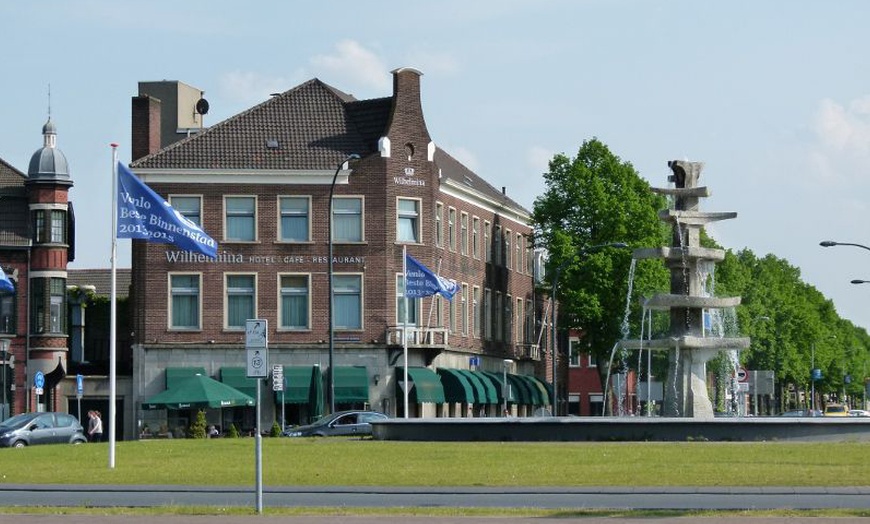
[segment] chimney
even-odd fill
[[[132,125],[131,148],[132,162],[156,152],[161,149],[161,103],[159,99],[144,95],[132,97]]]
[[[393,71],[393,104],[392,113],[387,135],[393,143],[400,144],[411,143],[418,151],[425,151],[431,141],[426,126],[422,111],[420,82],[421,72],[412,68],[400,68]]]

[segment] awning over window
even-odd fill
[[[536,377],[529,375],[523,375],[529,382],[531,384],[536,387],[539,397],[540,403],[536,405],[550,405],[550,396],[549,392],[548,385]]]
[[[508,383],[513,399],[516,404],[526,405],[530,405],[533,403],[531,394],[525,381],[517,375],[509,374],[507,376]]]
[[[450,403],[463,403],[474,404],[476,399],[474,390],[466,377],[456,369],[438,368],[437,372],[444,390],[445,402]]]
[[[469,373],[477,379],[485,391],[485,400],[482,400],[481,403],[495,404],[499,402],[499,395],[500,389],[497,389],[493,383],[491,378],[480,371],[469,371]]]
[[[246,377],[247,369],[240,367],[223,367],[220,371],[220,381],[225,384],[230,386],[244,393],[253,398],[256,398],[256,390],[257,384],[255,379]]]
[[[471,386],[475,396],[475,404],[488,404],[490,401],[487,395],[487,390],[481,382],[479,378],[474,375],[470,370],[458,369],[453,370],[457,372],[465,377]]]
[[[515,387],[508,388],[506,392],[503,391],[504,387],[503,380],[504,378],[502,374],[486,371],[480,371],[481,375],[489,379],[496,391],[498,396],[497,402],[501,403],[505,398],[505,393],[507,394],[507,402],[515,402]]]
[[[333,373],[334,384],[335,403],[365,403],[369,402],[369,390],[367,368],[360,366],[336,366]]]
[[[191,377],[175,380],[173,386],[143,402],[142,409],[189,409],[220,408],[240,406],[255,406],[255,399],[225,384],[203,375],[196,375]]]
[[[430,369],[423,367],[408,367],[408,377],[411,384],[411,388],[409,392],[409,401],[416,403],[445,403],[445,393],[439,375]],[[397,386],[404,380],[404,370],[400,367],[396,367],[397,379]],[[401,395],[405,394],[399,388]]]
[[[319,373],[315,382],[315,366],[284,366],[283,370],[284,378],[284,392],[276,392],[276,402],[288,404],[310,404],[314,399],[318,389],[323,389],[318,387],[320,380]]]
[[[167,390],[175,386],[179,380],[199,375],[206,376],[205,368],[201,367],[168,367],[165,371],[165,377],[166,381],[165,386]]]

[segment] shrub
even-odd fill
[[[270,437],[280,437],[282,432],[281,427],[277,422],[278,421],[274,421],[270,431]]]
[[[197,414],[194,422],[191,424],[189,432],[189,438],[198,439],[207,439],[207,428],[206,415],[204,410],[200,410]]]
[[[227,438],[239,438],[240,436],[239,431],[235,424],[231,424],[228,430],[227,434]]]

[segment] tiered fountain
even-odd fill
[[[645,301],[644,310],[668,310],[670,315],[670,329],[668,338],[645,340],[623,340],[620,345],[626,349],[668,350],[669,354],[669,371],[664,393],[663,415],[671,417],[713,418],[713,407],[708,395],[706,376],[706,363],[721,351],[733,351],[750,346],[749,337],[727,338],[721,333],[711,333],[704,315],[740,305],[740,297],[711,297],[707,284],[713,263],[721,261],[724,257],[724,250],[700,247],[700,230],[705,224],[737,217],[735,212],[715,213],[699,211],[699,200],[710,195],[707,188],[697,186],[703,164],[699,162],[672,161],[668,164],[674,174],[668,177],[675,187],[669,188],[652,188],[654,192],[672,197],[674,204],[673,209],[661,210],[658,217],[672,226],[672,247],[639,248],[632,253],[635,259],[663,258],[671,273],[671,289],[669,294],[657,294]]]

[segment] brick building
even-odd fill
[[[148,398],[171,387],[176,377],[199,372],[251,392],[252,383],[245,379],[244,320],[267,319],[270,365],[283,365],[288,387],[284,397],[267,395],[262,405],[264,423],[285,416],[288,424],[304,422],[320,414],[329,400],[329,334],[329,230],[332,225],[334,288],[333,386],[336,409],[365,406],[403,417],[403,334],[408,343],[411,417],[500,415],[505,400],[514,415],[527,416],[551,402],[543,379],[546,368],[536,344],[540,306],[535,294],[528,211],[435,145],[427,129],[422,110],[420,72],[404,67],[393,72],[393,96],[360,101],[314,78],[222,122],[163,147],[161,118],[196,110],[172,106],[190,98],[180,97],[168,107],[153,91],[154,83],[140,84],[140,94],[133,98],[133,172],[219,242],[218,257],[214,260],[161,244],[134,241],[132,262],[133,384],[125,409],[136,409],[139,423],[155,424],[165,413],[146,410]],[[460,283],[460,291],[451,302],[437,297],[410,301],[408,329],[404,326],[402,248],[429,268]],[[250,407],[208,413],[210,424],[252,426]],[[168,426],[186,424],[190,413],[165,411]]]

